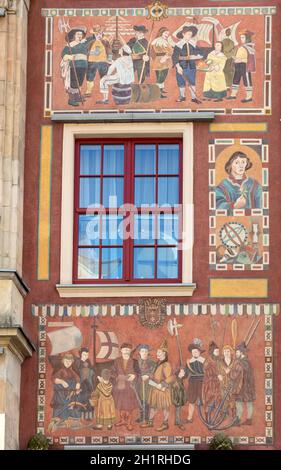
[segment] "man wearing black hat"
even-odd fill
[[[199,403],[197,402],[202,400],[202,388],[204,376],[204,365],[205,359],[202,355],[204,349],[202,348],[203,344],[201,340],[197,338],[195,338],[192,343],[188,345],[188,350],[192,357],[186,361],[186,365],[185,369],[181,369],[178,375],[179,378],[183,379],[188,378],[188,383],[186,391],[186,397],[188,404],[188,414],[187,423],[193,423],[193,416],[195,409],[195,405]]]
[[[93,417],[93,409],[91,405],[89,400],[94,388],[94,383],[95,373],[93,367],[89,358],[89,349],[85,347],[82,347],[79,352],[79,358],[75,356],[74,361],[73,370],[78,374],[80,378],[81,390],[81,401],[85,404],[85,408],[83,414],[85,420],[91,420]]]
[[[236,418],[234,424],[235,426],[246,425],[252,425],[252,420],[254,405],[253,403],[256,399],[254,375],[252,367],[247,356],[248,350],[246,343],[243,342],[237,346],[235,353],[236,357],[234,365],[230,374],[233,386],[233,396],[235,400],[236,408]],[[247,418],[242,424],[241,421],[244,409],[244,404],[246,404],[247,414]]]
[[[188,84],[191,95],[191,101],[200,104],[201,102],[196,95],[196,60],[203,58],[198,52],[195,44],[191,39],[196,36],[198,30],[196,26],[190,25],[192,26],[185,26],[177,33],[177,37],[181,40],[175,46],[172,58],[174,67],[176,68],[176,76],[180,94],[180,95],[176,102],[181,102],[186,101],[186,96],[185,92],[186,82]]]
[[[139,371],[140,374],[137,383],[137,389],[141,402],[142,406],[140,409],[140,414],[136,421],[137,422],[146,422],[149,417],[149,411],[148,398],[150,387],[148,380],[153,373],[156,363],[149,355],[150,347],[146,344],[140,344],[137,349],[138,349],[139,355],[138,361]]]
[[[66,38],[67,46],[65,46],[62,52],[61,71],[61,75],[64,80],[66,90],[69,96],[68,104],[72,106],[78,106],[83,100],[80,89],[84,81],[86,75],[88,62],[88,52],[89,46],[92,41],[92,37],[86,39],[87,28],[82,26],[80,27],[76,27],[72,29],[67,33]]]
[[[134,66],[134,70],[137,74],[138,83],[143,83],[146,77],[148,77],[150,72],[149,60],[148,51],[148,42],[144,34],[148,32],[147,28],[143,25],[136,25],[132,28],[134,28],[135,32],[135,37],[130,39],[128,43],[127,43],[131,51]]]

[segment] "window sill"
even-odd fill
[[[80,298],[85,297],[89,298],[106,297],[145,297],[149,296],[158,297],[188,296],[192,296],[196,288],[196,284],[190,283],[186,284],[129,284],[131,285],[117,284],[114,285],[110,284],[106,285],[88,284],[59,284],[55,286],[61,298]]]

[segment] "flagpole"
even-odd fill
[[[94,317],[94,321],[92,326],[93,330],[93,367],[95,367],[96,363],[96,330],[97,326],[96,321],[96,317]]]

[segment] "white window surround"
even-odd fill
[[[192,281],[192,261],[194,224],[193,193],[193,123],[187,122],[168,123],[164,122],[150,123],[111,123],[79,124],[64,124],[63,139],[62,184],[61,219],[61,248],[60,271],[60,283],[56,286],[60,296],[64,298],[87,297],[125,297],[158,296],[162,297],[177,296],[191,296],[196,288]],[[73,284],[72,274],[73,270],[73,234],[74,212],[74,174],[75,138],[104,138],[122,137],[126,138],[135,137],[165,137],[169,138],[178,137],[183,139],[183,231],[184,237],[182,251],[182,284],[105,284]]]

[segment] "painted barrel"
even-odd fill
[[[112,86],[112,97],[116,105],[125,105],[130,103],[132,95],[132,88],[130,84],[125,85],[119,84],[117,83]]]
[[[159,87],[155,84],[133,84],[132,87],[132,102],[135,103],[147,103],[155,101],[159,99],[160,99],[161,92]]]

